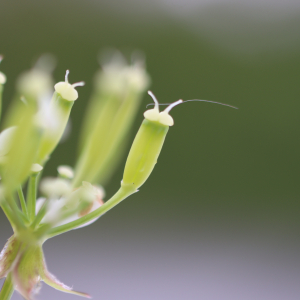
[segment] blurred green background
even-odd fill
[[[100,51],[108,47],[120,49],[128,58],[134,49],[141,49],[146,55],[147,68],[152,79],[151,89],[160,102],[172,102],[181,98],[185,100],[197,98],[222,102],[237,106],[239,110],[207,103],[189,103],[176,107],[172,112],[175,122],[168,135],[161,155],[152,175],[139,192],[119,205],[90,227],[58,237],[46,243],[45,250],[50,270],[68,284],[74,284],[74,288],[92,292],[94,299],[177,299],[259,299],[299,299],[300,264],[299,259],[300,192],[299,188],[300,110],[300,12],[291,5],[286,7],[250,6],[224,2],[197,6],[194,2],[170,2],[57,0],[45,1],[2,0],[0,4],[0,51],[5,57],[0,67],[9,79],[4,92],[5,109],[12,98],[15,80],[19,73],[29,68],[39,55],[46,52],[53,53],[59,61],[54,75],[57,81],[63,80],[66,69],[70,69],[70,82],[85,81],[87,86],[78,89],[80,96],[72,111],[72,133],[67,141],[59,145],[45,171],[46,175],[55,175],[57,166],[61,164],[74,165],[79,130],[92,88],[92,78],[98,68],[97,57]],[[126,157],[107,187],[107,196],[112,195],[119,186]],[[39,299],[70,299],[74,297],[43,288]],[[146,94],[131,135],[133,139],[143,118],[145,106],[153,101]],[[2,245],[11,234],[8,223],[1,212],[0,220],[1,228],[0,238]],[[202,273],[199,264],[199,281],[189,270],[200,261],[208,262]],[[147,276],[150,265],[162,261],[152,273],[153,283]],[[232,288],[227,290],[220,282],[226,278],[232,278]],[[252,277],[247,277],[249,266],[244,262],[256,262]],[[263,282],[270,274],[280,276],[269,282]],[[207,281],[208,291],[201,285],[202,275]],[[228,261],[228,267],[221,267],[218,259]],[[146,278],[148,283],[138,284],[137,278]],[[232,269],[230,261],[240,265],[240,269]],[[218,251],[210,261],[207,255],[212,251]],[[256,284],[255,274],[265,274]],[[207,279],[207,269],[213,273],[211,280]],[[166,283],[176,273],[178,278]],[[125,268],[121,267],[125,260],[129,261]],[[124,278],[133,278],[128,284]],[[147,264],[141,253],[147,257]],[[190,263],[185,260],[192,256]],[[224,271],[227,275],[217,275]]]

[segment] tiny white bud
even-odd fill
[[[73,169],[69,166],[65,165],[62,165],[58,167],[57,170],[60,176],[64,178],[71,179],[74,177],[74,173]]]
[[[74,84],[70,84],[68,81],[69,70],[66,71],[65,82],[61,82],[57,83],[54,87],[56,92],[61,95],[63,99],[70,101],[74,101],[78,99],[78,93],[75,88],[75,87],[84,85],[84,82],[79,82]]]
[[[6,75],[4,73],[0,72],[0,84],[5,84],[7,80]]]
[[[71,193],[72,189],[70,182],[68,180],[61,178],[55,178],[47,177],[49,178],[45,178],[41,181],[40,188],[41,192],[47,196],[51,198],[54,197],[58,197],[67,195]]]
[[[33,173],[38,173],[44,168],[39,164],[36,163],[32,165],[31,170]]]

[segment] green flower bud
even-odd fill
[[[67,124],[74,101],[78,99],[78,93],[75,89],[75,87],[84,85],[84,82],[74,83],[76,84],[70,84],[68,81],[68,77],[69,71],[67,70],[65,78],[65,82],[60,82],[55,85],[55,91],[49,106],[46,110],[46,115],[42,114],[40,116],[40,120],[41,126],[45,127],[43,134],[41,143],[40,147],[38,151],[37,163],[44,164],[59,142],[63,134]]]
[[[137,134],[133,143],[126,162],[123,178],[122,186],[131,186],[137,189],[145,182],[151,173],[156,163],[164,142],[167,133],[170,125],[171,127],[174,123],[173,118],[169,115],[169,111],[176,105],[182,102],[182,100],[177,101],[166,108],[163,112],[159,112],[159,105],[154,95],[149,91],[149,95],[151,95],[155,103],[154,109],[148,110],[144,113],[145,118]]]

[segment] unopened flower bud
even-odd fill
[[[0,73],[0,85],[4,85],[5,84],[7,79],[5,74],[1,72]]]
[[[74,87],[85,85],[83,82],[72,84],[68,83],[68,77],[69,71],[67,70],[65,78],[65,82],[60,82],[55,85],[55,92],[52,98],[50,105],[49,110],[53,115],[52,117],[55,121],[54,127],[49,127],[44,130],[40,147],[38,151],[38,155],[37,162],[43,164],[56,147],[63,134],[67,124],[71,110],[75,100],[78,98],[78,94]]]
[[[34,66],[30,70],[26,71],[20,75],[17,81],[17,91],[20,96],[24,96],[27,101],[32,102],[40,101],[45,97],[51,96],[51,92],[53,87],[54,82],[53,81],[52,72],[55,66],[55,60],[52,55],[48,54],[43,54],[37,61]]]
[[[41,165],[34,163],[36,164],[33,164],[31,168],[31,172],[34,173],[38,174],[43,168]]]
[[[62,165],[58,167],[57,170],[60,177],[68,179],[72,179],[74,177],[74,173],[73,169],[69,166],[65,165]]]
[[[137,190],[147,179],[151,173],[156,163],[164,142],[167,133],[170,125],[171,127],[174,123],[173,118],[168,114],[172,107],[182,102],[182,100],[177,101],[166,108],[163,112],[159,112],[159,106],[158,102],[152,93],[148,92],[153,98],[155,105],[154,109],[149,110],[144,113],[145,118],[137,134],[133,143],[126,162],[123,178],[122,185],[127,187],[131,187]]]

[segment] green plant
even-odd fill
[[[0,300],[10,299],[15,288],[26,299],[32,299],[40,280],[59,290],[89,298],[88,294],[76,292],[57,280],[47,269],[42,248],[43,243],[48,239],[68,231],[90,224],[121,201],[137,191],[140,186],[147,180],[155,165],[169,128],[174,123],[169,113],[170,109],[182,100],[171,105],[161,113],[153,93],[149,92],[155,102],[155,107],[145,112],[145,118],[132,145],[126,164],[120,188],[117,193],[104,203],[104,191],[102,187],[112,173],[120,155],[119,150],[126,139],[140,103],[141,97],[148,87],[150,80],[141,61],[136,61],[131,65],[126,64],[120,54],[116,53],[96,76],[95,87],[80,138],[80,154],[74,170],[68,166],[58,166],[58,177],[41,179],[41,172],[63,135],[74,103],[78,97],[77,86],[83,86],[83,82],[72,84],[68,82],[69,71],[66,72],[65,81],[54,84],[55,91],[49,103],[46,96],[53,85],[51,74],[52,67],[47,56],[42,57],[34,67],[18,79],[16,96],[5,118],[5,128],[0,135],[0,169],[2,181],[0,195],[0,204],[13,229],[14,233],[5,246],[0,255],[0,277],[6,277],[0,295]],[[0,72],[0,93],[1,97],[6,79],[4,74]],[[27,196],[23,195],[23,184],[27,182]],[[43,197],[37,199],[38,186]]]

